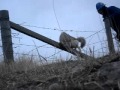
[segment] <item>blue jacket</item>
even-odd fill
[[[111,7],[108,7],[106,11],[108,12],[106,13],[104,13],[103,16],[104,19],[109,18],[111,27],[115,30],[117,34],[117,37],[120,41],[120,9],[114,6],[109,6]]]

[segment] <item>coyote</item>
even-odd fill
[[[60,44],[61,44],[68,50],[76,49],[77,51],[77,48],[80,52],[82,47],[83,48],[85,46],[86,42],[85,38],[81,37],[75,38],[64,32],[62,32],[59,38]]]

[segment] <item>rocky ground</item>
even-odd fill
[[[109,55],[93,60],[78,60],[60,61],[55,63],[43,65],[38,65],[32,61],[28,61],[26,60],[17,62],[11,65],[6,65],[2,63],[0,65],[0,90],[120,90],[120,56],[119,54],[115,54],[113,55]]]

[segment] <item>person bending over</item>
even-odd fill
[[[117,7],[113,6],[107,7],[104,3],[100,2],[99,1],[96,5],[96,10],[97,8],[98,13],[102,15],[104,20],[107,19],[109,19],[111,28],[115,31],[117,35],[116,34],[116,38],[120,41],[120,9]]]

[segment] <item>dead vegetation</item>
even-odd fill
[[[118,75],[120,74],[120,66],[119,68],[117,63],[120,63],[120,55],[118,54],[113,54],[115,55],[110,55],[99,58],[96,60],[70,60],[68,61],[60,60],[57,62],[49,64],[41,65],[34,61],[27,58],[24,58],[9,65],[7,65],[2,62],[0,64],[0,90],[119,90],[120,88],[120,79]],[[115,72],[115,69],[116,70],[118,71]],[[115,79],[113,76],[115,75]],[[114,72],[114,75],[112,73]]]

